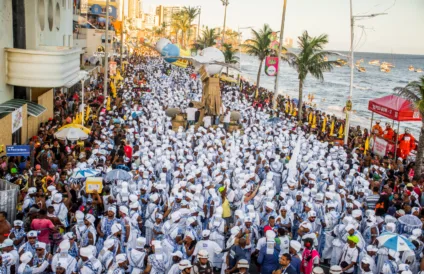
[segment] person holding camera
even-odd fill
[[[359,247],[358,249],[357,244],[359,241],[359,237],[355,235],[351,235],[353,236],[348,236],[346,245],[344,246],[342,256],[339,264],[342,268],[343,273],[353,273],[358,260],[359,252]]]

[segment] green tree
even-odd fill
[[[298,120],[301,121],[302,119],[303,90],[304,82],[308,74],[310,74],[317,79],[323,81],[324,77],[323,73],[327,71],[331,71],[336,61],[325,61],[327,56],[334,54],[334,53],[322,50],[328,42],[328,35],[324,34],[317,37],[313,37],[309,36],[308,32],[304,31],[302,35],[298,37],[298,43],[300,51],[298,54],[286,53],[283,57],[291,66],[297,70],[299,82],[299,93],[298,97],[299,101],[298,106]]]
[[[258,90],[260,86],[260,80],[262,68],[263,63],[266,57],[271,53],[271,49],[269,47],[271,42],[270,37],[272,30],[266,23],[261,30],[257,31],[253,29],[252,30],[253,39],[248,39],[245,44],[242,45],[243,48],[245,48],[247,54],[258,57],[260,64],[257,76],[257,80],[256,84],[257,90],[255,95],[255,99],[258,95]]]
[[[215,40],[216,40],[218,36],[216,33],[215,29],[209,29],[207,26],[202,32],[201,38],[193,44],[194,48],[198,49],[203,49],[209,47],[211,47],[215,45]]]
[[[233,48],[231,44],[224,43],[223,46],[224,51],[223,52],[225,59],[225,63],[230,64],[235,64],[239,62],[239,58],[236,54],[237,51],[234,49]],[[227,66],[226,70],[227,76],[229,68]]]
[[[183,8],[183,12],[187,19],[186,23],[187,23],[188,30],[187,31],[187,40],[185,44],[185,45],[189,44],[190,37],[191,35],[192,25],[194,20],[199,14],[199,8],[188,6],[184,7]]]
[[[421,116],[422,122],[418,144],[416,159],[414,171],[414,178],[417,179],[421,178],[423,170],[424,143],[424,76],[421,76],[420,80],[411,82],[404,87],[397,87],[393,89],[402,97],[406,99],[410,100],[414,108],[420,112]]]

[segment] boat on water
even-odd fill
[[[380,65],[380,61],[378,60],[373,60],[369,61],[370,66],[371,65],[374,65],[379,66]]]
[[[339,67],[347,65],[347,60],[343,59],[338,59],[336,60],[337,64],[334,66]]]
[[[410,65],[408,69],[410,71],[415,71],[414,67],[411,65]]]
[[[382,64],[380,65],[385,66],[389,68],[394,68],[395,67],[392,63],[386,62],[382,62]]]
[[[358,71],[364,73],[362,72],[366,72],[366,71],[365,67],[360,67],[360,65],[357,69]]]
[[[423,71],[422,69],[416,69],[415,72],[420,73],[424,72]]]

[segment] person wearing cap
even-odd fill
[[[161,243],[158,241],[152,241],[152,252],[153,253],[148,256],[147,265],[144,271],[145,274],[157,274],[166,273],[169,267],[169,260],[170,260],[167,256],[163,251]]]
[[[279,263],[280,245],[275,242],[276,235],[274,231],[270,230],[267,232],[266,239],[266,245],[261,248],[259,252],[259,255],[257,261],[261,266],[261,273],[266,274],[272,274],[273,270],[277,269]]]
[[[347,242],[343,249],[343,252],[340,260],[340,264],[339,265],[341,266],[344,273],[353,273],[355,267],[358,260],[359,253],[359,249],[357,246],[360,240],[358,236],[354,235],[351,235],[347,237]]]
[[[217,207],[216,212],[210,220],[208,226],[208,227],[211,232],[210,239],[213,241],[217,242],[221,249],[225,249],[225,241],[226,225],[225,221],[222,217],[222,207]]]
[[[15,219],[13,228],[10,230],[9,239],[13,240],[13,245],[18,249],[24,242],[26,237],[26,233],[23,226],[23,221],[19,220],[16,220]]]
[[[126,254],[120,254],[116,256],[116,260],[114,265],[109,269],[107,273],[110,274],[123,274],[127,273],[128,267],[128,262]]]
[[[405,129],[405,133],[400,135],[398,139],[398,151],[397,155],[404,159],[406,159],[408,155],[409,157],[410,152],[416,148],[416,142],[414,136],[411,134],[409,129]]]
[[[218,243],[209,239],[211,232],[210,230],[203,230],[202,233],[202,240],[196,243],[196,245],[192,255],[196,257],[200,251],[200,250],[204,250],[206,251],[211,262],[213,267],[221,268],[221,263],[216,257],[221,253],[222,249],[219,245]]]
[[[38,232],[33,230],[27,233],[27,242],[24,243],[18,250],[20,255],[21,255],[25,252],[31,252],[34,256],[35,254],[35,243],[37,242]]]
[[[46,244],[42,242],[37,242],[35,245],[36,252],[32,260],[32,265],[36,267],[41,267],[45,261],[50,262],[52,259],[52,255],[47,252],[46,249]]]
[[[372,133],[378,136],[381,136],[383,134],[383,130],[381,126],[380,127],[380,122],[382,121],[378,120],[377,120],[375,125],[372,128]]]
[[[2,254],[7,255],[8,262],[3,262],[3,266],[6,267],[6,268],[8,272],[6,273],[11,273],[10,270],[13,266],[15,270],[18,268],[19,264],[19,254],[14,246],[13,240],[9,239],[5,239],[1,245],[0,243],[0,250]]]
[[[235,234],[234,244],[230,249],[230,250],[227,256],[227,268],[226,272],[232,273],[236,271],[237,267],[237,262],[242,259],[246,259],[250,264],[251,255],[250,248],[248,248],[249,243],[250,245],[249,239],[246,235],[246,231],[243,235],[244,230],[239,230],[239,231],[236,236]]]
[[[211,273],[215,273],[213,271],[213,266],[211,262],[210,263],[209,255],[208,251],[205,249],[201,249],[197,254],[197,261],[193,266],[191,272],[191,274]]]
[[[109,269],[109,268],[113,262],[114,258],[113,251],[114,245],[114,241],[113,239],[109,239],[105,241],[104,240],[102,251],[101,249],[98,255],[98,259],[100,262],[104,270],[105,269]]]
[[[99,242],[96,244],[99,252],[102,248],[103,243],[112,233],[111,229],[113,225],[118,223],[120,221],[115,217],[116,215],[116,207],[114,206],[109,206],[107,210],[107,216],[102,218],[100,222],[98,223],[97,228],[97,232],[99,236]]]
[[[396,250],[389,249],[388,254],[387,260],[385,260],[380,272],[383,274],[388,274],[397,273],[398,271],[398,266],[400,262],[399,259],[399,252],[394,251]]]
[[[123,235],[123,228],[121,224],[119,223],[114,223],[111,229],[111,235],[106,239],[112,239],[114,242],[114,246],[113,250],[114,256],[124,251],[124,246],[123,248],[124,243]]]
[[[180,263],[183,257],[183,255],[181,251],[178,250],[170,254],[172,256],[172,260],[171,264],[172,264],[171,268],[169,269],[167,273],[172,274],[178,274],[181,272],[179,267],[180,265]]]
[[[306,238],[303,240],[304,244],[304,249],[302,255],[301,268],[301,272],[305,274],[311,274],[314,267],[318,265],[319,263],[319,254],[316,249],[315,251],[314,244],[314,239],[310,238]]]
[[[249,272],[249,267],[250,269],[249,262],[245,259],[240,259],[237,263],[237,271],[239,271],[235,274],[248,274]]]
[[[35,198],[36,194],[37,191],[35,187],[29,187],[28,190],[27,194],[24,199],[22,207],[22,211],[23,213],[27,213],[32,206],[36,204]]]
[[[20,256],[20,260],[21,262],[18,268],[18,269],[15,270],[17,274],[26,274],[31,273],[35,274],[40,273],[45,273],[46,268],[50,265],[49,264],[47,260],[43,262],[40,266],[35,265],[31,266],[29,265],[30,261],[34,258],[31,252],[25,252]],[[2,254],[2,260],[6,260],[4,259]]]
[[[290,242],[289,253],[291,257],[291,261],[290,263],[294,268],[296,271],[296,273],[300,273],[301,257],[301,243],[295,240],[291,240]]]
[[[101,260],[99,260],[93,256],[93,252],[92,248],[96,248],[93,246],[85,246],[87,247],[82,247],[80,250],[80,261],[78,262],[78,266],[79,270],[81,273],[92,274],[100,274],[102,271],[102,265],[100,261]]]
[[[53,272],[55,272],[57,267],[60,265],[65,268],[66,266],[66,269],[65,274],[72,274],[75,270],[77,266],[77,262],[75,258],[70,255],[68,253],[70,246],[69,240],[66,239],[61,242],[59,246],[58,253],[54,254],[51,262],[51,267]]]
[[[156,221],[156,215],[158,210],[159,210],[158,206],[160,201],[160,196],[156,193],[149,195],[149,200],[150,200],[147,206],[145,213],[145,232],[146,242],[149,242],[148,243],[152,240],[154,236],[153,232],[153,228]]]

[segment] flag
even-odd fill
[[[312,122],[312,126],[310,127],[315,128],[316,128],[316,115],[314,115],[313,118]]]
[[[322,132],[325,133],[326,129],[327,119],[328,118],[324,117],[322,128]]]
[[[330,129],[330,136],[333,136],[334,135],[334,131],[335,123],[333,118]]]
[[[369,142],[369,138],[368,136],[365,142],[364,155],[369,149],[369,144],[370,146]]]
[[[308,119],[308,123],[311,124],[313,116],[312,115],[312,110],[309,114]]]
[[[110,96],[108,96],[107,101],[107,103],[106,110],[109,111],[111,110],[110,104],[111,104]]]
[[[110,84],[113,98],[116,98],[116,87],[114,81],[111,81]]]
[[[87,105],[87,108],[86,113],[84,119],[85,117],[85,121],[88,121],[91,109],[90,106]]]
[[[338,137],[340,140],[343,136],[343,130],[344,132],[343,128],[344,124],[341,124],[338,131]]]

